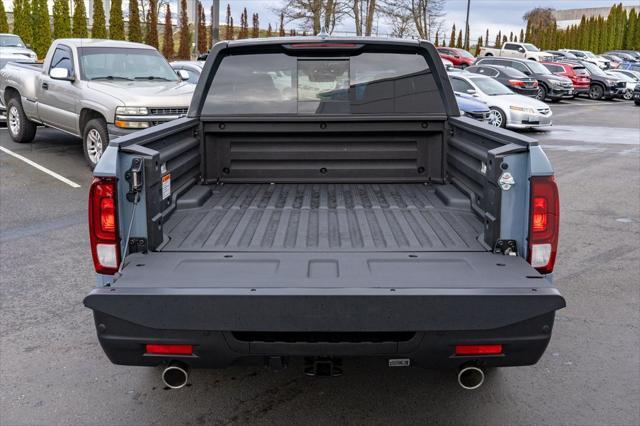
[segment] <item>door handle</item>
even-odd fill
[[[43,82],[41,86],[43,88],[41,89],[48,90],[49,87],[48,84],[49,83]]]

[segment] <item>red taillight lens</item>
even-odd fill
[[[492,344],[490,345],[455,345],[455,354],[460,356],[477,355],[494,355],[501,354],[503,350],[502,344]]]
[[[517,80],[511,79],[512,80],[508,80],[509,84],[513,86],[519,87],[523,87],[525,86],[525,82],[521,80]]]
[[[147,344],[145,348],[147,354],[170,355],[193,355],[193,349],[192,345],[180,344]]]
[[[115,178],[95,177],[92,183],[89,194],[89,229],[91,246],[93,259],[96,272],[103,274],[111,275],[117,272],[120,262],[120,248],[117,225],[116,184]]]
[[[553,272],[558,243],[559,221],[559,199],[557,186],[553,176],[531,177],[530,223],[529,242],[529,263],[541,273],[545,274]]]

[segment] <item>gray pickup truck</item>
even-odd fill
[[[189,369],[260,362],[279,369],[297,358],[304,360],[305,372],[312,375],[340,375],[343,357],[370,356],[391,367],[457,368],[460,385],[470,389],[481,386],[486,367],[531,365],[539,361],[550,339],[555,313],[566,303],[551,281],[558,241],[559,201],[552,167],[537,141],[460,116],[447,74],[432,43],[406,40],[307,37],[221,42],[214,47],[205,64],[187,116],[113,141],[95,170],[89,199],[90,239],[98,285],[83,301],[93,311],[99,341],[110,360],[119,365],[162,366],[165,385],[176,388],[186,385]]]
[[[143,44],[117,41],[82,39],[59,39],[52,44],[41,66],[27,64],[9,63],[0,71],[0,108],[6,105],[9,134],[15,142],[31,142],[35,136],[38,123],[67,132],[83,139],[85,157],[89,166],[94,167],[111,139],[186,115],[195,86],[184,81],[188,76],[187,72],[176,74],[155,48]]]

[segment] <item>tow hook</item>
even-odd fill
[[[336,377],[343,375],[342,363],[342,359],[338,358],[320,357],[314,357],[312,358],[305,358],[305,364],[304,373],[309,376]]]

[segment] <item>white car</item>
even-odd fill
[[[592,63],[602,69],[608,69],[612,66],[609,60],[603,57],[596,55],[590,51],[577,50],[569,49],[560,49],[561,52],[568,52],[574,55],[580,60]]]
[[[635,88],[638,83],[638,79],[628,75],[626,73],[607,71],[606,74],[614,78],[621,80],[623,80],[626,84],[625,90],[622,96],[624,100],[629,100],[633,99],[633,93]]]
[[[454,92],[471,95],[487,103],[490,109],[488,124],[498,127],[516,129],[544,128],[552,125],[552,112],[547,104],[530,97],[517,94],[499,82],[489,77],[470,73],[462,72],[449,75]]]

